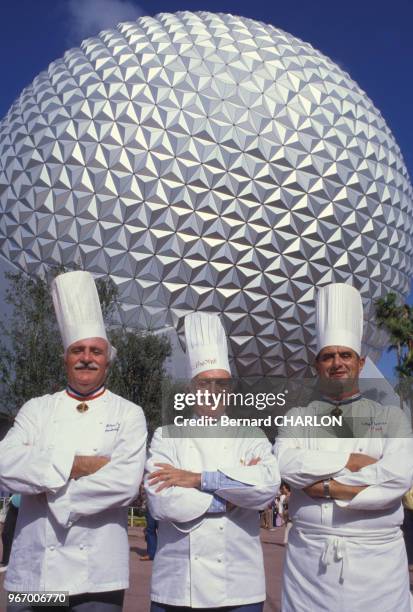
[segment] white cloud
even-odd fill
[[[134,21],[144,13],[141,7],[133,2],[128,0],[69,0],[66,4],[68,14],[69,38],[70,44],[78,44],[85,38],[92,36],[96,36],[101,30],[113,28],[120,22],[129,21]]]

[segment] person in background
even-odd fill
[[[140,561],[146,561],[153,560],[156,552],[157,544],[157,537],[158,523],[152,516],[149,510],[145,490],[142,482],[140,490],[140,494],[139,498],[140,502],[140,509],[144,514],[146,522],[144,533],[147,550],[146,554],[140,557]]]
[[[261,513],[261,524],[262,528],[269,530],[272,530],[274,526],[273,525],[274,517],[273,519],[274,509],[274,504],[272,501]]]
[[[407,554],[409,571],[413,573],[413,486],[405,495],[403,498],[404,519],[402,527],[406,549]]]
[[[275,527],[279,527],[283,526],[284,522],[283,515],[283,507],[281,503],[281,493],[282,483],[278,492],[276,496],[274,501],[275,509]]]
[[[142,561],[149,560],[153,560],[155,556],[157,547],[157,538],[158,522],[152,516],[148,508],[147,507],[145,514],[146,521],[145,534],[145,538],[147,546],[147,554],[139,558]]]
[[[288,505],[291,492],[290,486],[286,482],[282,482],[280,487],[279,508],[279,512],[282,518],[282,523],[285,527],[283,542],[284,545],[287,545],[289,532],[292,526],[292,522],[289,516]]]
[[[14,536],[18,513],[20,505],[21,497],[19,494],[13,494],[10,498],[5,518],[2,534],[2,543],[3,547],[2,560],[0,566],[0,573],[6,572],[8,565]]]

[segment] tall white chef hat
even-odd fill
[[[86,271],[74,271],[61,274],[54,279],[51,286],[52,297],[57,320],[62,339],[65,352],[75,342],[90,338],[101,338],[107,341],[107,337],[97,290],[92,275]],[[112,360],[116,354],[116,350],[109,343],[109,359]]]
[[[352,349],[360,356],[363,331],[363,309],[361,297],[359,291],[350,285],[342,283],[333,283],[319,289],[316,302],[317,355],[325,346],[344,346]]]
[[[218,315],[200,312],[196,312],[185,316],[185,328],[186,350],[189,362],[190,375],[191,379],[201,372],[213,369],[220,369],[225,370],[230,373],[227,342],[225,331]]]

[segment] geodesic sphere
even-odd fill
[[[367,349],[375,359],[385,340],[374,324],[374,300],[390,291],[406,295],[412,270],[412,189],[399,149],[378,110],[350,77],[313,47],[271,26],[231,15],[185,12],[141,18],[91,38],[53,63],[26,88],[0,124],[0,252],[15,265],[32,273],[42,273],[46,265],[76,262],[97,276],[110,275],[119,288],[119,317],[125,325],[156,329],[181,325],[182,317],[195,309],[222,313],[238,373],[305,374],[314,351],[314,299],[316,287],[335,281],[350,282],[361,291],[365,304]]]

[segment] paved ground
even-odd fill
[[[142,528],[129,529],[131,578],[130,582],[131,586],[126,594],[124,612],[147,612],[149,608],[149,592],[152,561],[141,562],[138,558],[145,553],[146,549]],[[280,528],[274,531],[261,530],[262,536],[267,582],[267,600],[265,612],[280,612],[280,597],[281,573],[284,553],[284,549],[282,545],[283,529]],[[0,575],[0,612],[5,612],[5,594],[2,588],[4,575]],[[30,558],[26,561],[30,564]]]
[[[146,551],[142,528],[129,529],[131,576],[131,586],[126,595],[124,612],[147,612],[149,608],[149,587],[152,562],[140,562],[139,557]],[[273,531],[261,530],[263,546],[267,586],[267,600],[265,606],[265,612],[280,612],[281,574],[285,547],[282,546],[283,528],[279,528]],[[0,578],[0,612],[5,612],[5,595],[2,588],[3,580],[3,574]],[[413,588],[413,572],[410,573],[412,590]],[[30,558],[26,561],[30,564]]]
[[[130,530],[131,560],[131,588],[127,591],[124,612],[146,612],[149,608],[149,586],[152,563],[139,561],[139,557],[146,549],[141,529]],[[267,603],[265,608],[265,612],[280,612],[280,603],[281,574],[284,552],[284,548],[282,544],[283,529],[280,528],[274,531],[261,530],[265,562],[267,581]]]

